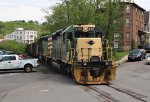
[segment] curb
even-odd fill
[[[124,56],[121,60],[117,61],[116,62],[117,67],[118,66],[127,61],[128,59],[128,55]]]

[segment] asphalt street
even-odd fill
[[[50,70],[45,69],[43,70],[43,68],[51,68],[48,66],[40,66],[43,67],[41,72],[37,72],[29,73],[25,73],[21,71],[0,72],[0,102],[67,102],[109,102],[114,102],[116,101],[111,101],[107,99],[108,97],[119,102],[150,102],[150,66],[146,64],[146,60],[142,60],[144,61],[126,62],[124,63],[119,66],[117,70],[116,80],[113,81],[110,86],[102,85],[94,85],[91,87],[95,87],[99,92],[94,91],[90,89],[85,86],[76,84],[72,79],[68,77],[55,72]]]

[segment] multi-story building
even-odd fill
[[[35,38],[37,38],[37,31],[33,30],[25,30],[22,28],[17,28],[15,31],[10,34],[7,34],[4,38],[4,40],[16,40],[18,42],[27,43],[25,44],[30,44],[34,42]]]
[[[125,21],[123,29],[123,48],[124,50],[132,48],[131,47],[131,43],[134,41],[137,46],[141,46],[144,45],[145,38],[144,35],[145,34],[144,31],[144,14],[145,10],[141,7],[135,3],[133,2],[124,2],[126,5],[123,15],[124,15],[124,19]]]
[[[146,34],[146,39],[147,45],[149,43],[150,45],[150,11],[146,11],[144,14],[144,30]]]

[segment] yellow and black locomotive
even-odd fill
[[[107,84],[114,80],[116,75],[116,68],[115,63],[112,56],[112,49],[109,45],[107,40],[102,38],[102,34],[101,30],[94,25],[72,25],[63,30],[64,29],[61,29],[55,32],[50,36],[47,36],[47,48],[44,53],[43,51],[42,54],[43,54],[40,58],[42,57],[45,61],[54,66],[60,66],[56,69],[63,73],[70,75],[72,75],[74,79],[77,83],[84,84]],[[41,54],[36,53],[40,56]],[[38,47],[38,44],[35,46]],[[41,48],[43,47],[40,44]]]

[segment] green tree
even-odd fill
[[[2,23],[0,20],[0,34],[2,34],[2,30],[4,27],[3,21]]]
[[[44,11],[47,13],[47,16],[45,16],[46,20],[46,22],[44,22],[43,27],[46,30],[50,30],[48,31],[53,32],[61,28],[64,28],[70,25],[77,24],[95,24],[102,29],[104,33],[104,37],[112,41],[115,32],[116,33],[121,34],[121,30],[123,26],[123,17],[124,3],[122,3],[122,0],[64,0],[63,2],[52,7]]]
[[[0,49],[12,51],[16,53],[25,53],[25,51],[26,45],[22,43],[19,43],[15,41],[4,41],[0,43]]]
[[[37,21],[32,21],[32,20],[28,22],[25,22],[25,20],[20,20],[18,21],[14,21],[4,22],[0,22],[0,35],[4,35],[12,33],[16,28],[23,28],[29,30],[37,30],[40,34],[42,31],[42,25],[39,25]]]
[[[131,44],[131,50],[132,50],[136,48],[136,44],[134,40],[135,39],[132,39]]]

